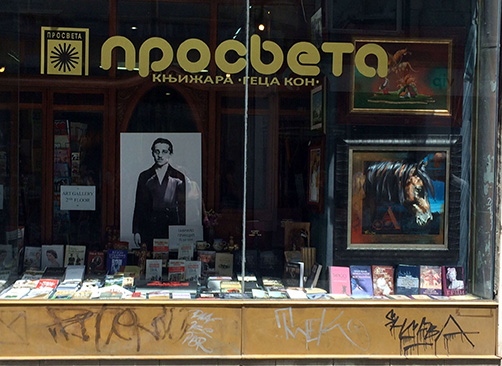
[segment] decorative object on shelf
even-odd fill
[[[206,241],[210,243],[211,245],[214,241],[215,235],[215,228],[218,224],[218,220],[221,215],[217,213],[212,209],[206,211],[205,212],[203,220],[203,224],[206,230]]]
[[[148,251],[146,243],[142,243],[140,251],[136,251],[136,255],[138,258],[138,265],[140,268],[140,274],[144,276],[146,269],[146,263],[147,259],[151,257],[151,253]]]

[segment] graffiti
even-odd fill
[[[322,315],[318,318],[306,319],[303,328],[300,326],[296,326],[294,322],[293,313],[291,308],[284,308],[275,310],[275,315],[278,328],[284,329],[286,339],[295,339],[300,335],[305,337],[306,347],[308,349],[310,343],[313,342],[319,347],[323,335],[336,330],[344,339],[357,348],[364,351],[368,350],[370,345],[370,338],[367,330],[364,324],[358,320],[354,319],[343,321],[341,319],[344,313],[342,310],[332,321],[326,320],[326,309],[322,309]]]
[[[441,346],[440,340],[445,350],[449,355],[449,347],[452,342],[460,341],[466,345],[474,348],[474,344],[471,340],[468,335],[479,334],[479,332],[465,332],[455,318],[450,314],[443,326],[439,326],[429,321],[424,317],[419,321],[402,318],[392,309],[384,316],[388,322],[384,325],[389,329],[394,338],[399,339],[401,355],[418,355],[422,351],[426,351],[432,349],[437,356],[438,345]]]
[[[11,336],[0,339],[0,343],[5,344],[28,344],[27,337],[27,327],[26,314],[24,311],[20,312],[14,311],[0,311],[0,334],[8,334]]]
[[[78,339],[84,342],[94,341],[95,348],[99,352],[116,340],[131,343],[138,353],[141,349],[141,345],[151,341],[162,341],[168,339],[173,342],[178,342],[182,340],[182,344],[186,343],[191,347],[207,352],[213,351],[204,345],[208,337],[212,337],[213,329],[203,325],[218,320],[211,315],[198,310],[176,309],[163,307],[152,316],[140,318],[136,308],[128,308],[103,306],[96,311],[89,310],[84,308],[67,308],[49,307],[47,311],[52,321],[47,328],[55,343],[72,339]],[[91,331],[94,330],[93,337]]]
[[[191,322],[184,339],[182,343],[187,345],[197,350],[201,350],[206,353],[212,353],[213,349],[205,345],[209,338],[211,338],[214,331],[213,328],[209,327],[208,323],[214,322],[222,318],[214,318],[212,313],[206,313],[200,310],[192,310]]]

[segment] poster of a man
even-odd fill
[[[121,133],[121,240],[129,242],[129,248],[139,248],[144,242],[151,252],[153,245],[153,239],[162,239],[169,238],[169,226],[201,225],[201,197],[200,193],[201,165],[201,142],[199,133]]]

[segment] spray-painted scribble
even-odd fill
[[[192,313],[190,325],[185,334],[185,337],[182,343],[186,344],[190,347],[200,350],[206,353],[213,353],[213,348],[207,346],[206,343],[209,339],[213,338],[214,329],[209,326],[209,323],[221,320],[221,318],[215,318],[212,313],[207,313],[200,310],[191,310]]]
[[[331,321],[325,319],[326,315],[326,309],[322,309],[322,315],[318,318],[306,319],[303,327],[294,323],[292,307],[275,310],[275,315],[277,323],[277,327],[284,330],[286,339],[296,339],[299,334],[304,336],[307,350],[311,342],[316,342],[317,347],[320,345],[322,336],[336,329],[342,335],[344,339],[357,348],[363,351],[368,351],[370,344],[370,337],[364,324],[358,320],[354,319],[343,321],[341,319],[344,312],[342,311]]]
[[[452,315],[449,315],[443,326],[441,327],[429,321],[424,317],[419,321],[402,318],[392,309],[385,316],[388,321],[385,325],[394,337],[400,340],[400,351],[401,355],[418,355],[422,351],[426,351],[432,349],[437,356],[438,342],[442,340],[445,351],[449,354],[449,347],[451,342],[459,341],[470,347],[475,348],[474,344],[468,335],[480,334],[476,331],[465,332],[460,325]]]

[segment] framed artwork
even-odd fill
[[[311,117],[310,130],[322,130],[324,133],[325,123],[325,93],[323,85],[319,85],[311,90]]]
[[[322,142],[312,142],[309,148],[309,174],[308,197],[308,204],[312,206],[318,210],[318,211],[322,211],[323,190],[324,172],[324,166],[323,162],[324,156],[324,147]]]
[[[451,260],[458,254],[458,240],[460,187],[452,179],[460,175],[460,137],[445,137],[436,139],[417,140],[412,143],[395,140],[369,140],[345,141],[338,154],[339,163],[337,170],[344,178],[347,183],[336,188],[336,200],[346,202],[345,220],[337,220],[336,247],[337,255],[352,257],[389,259],[399,257],[398,262],[403,263],[416,261],[418,253],[421,261],[426,259]]]
[[[441,40],[419,39],[415,40],[403,39],[354,39],[355,53],[363,46],[369,44],[377,44],[385,50],[388,56],[388,75],[383,78],[377,75],[370,78],[362,75],[353,62],[352,79],[352,88],[350,100],[350,112],[369,113],[381,113],[407,115],[429,115],[452,116],[451,104],[452,68],[452,40],[447,39]],[[367,57],[365,61],[369,67],[376,67],[377,61],[375,57]]]

